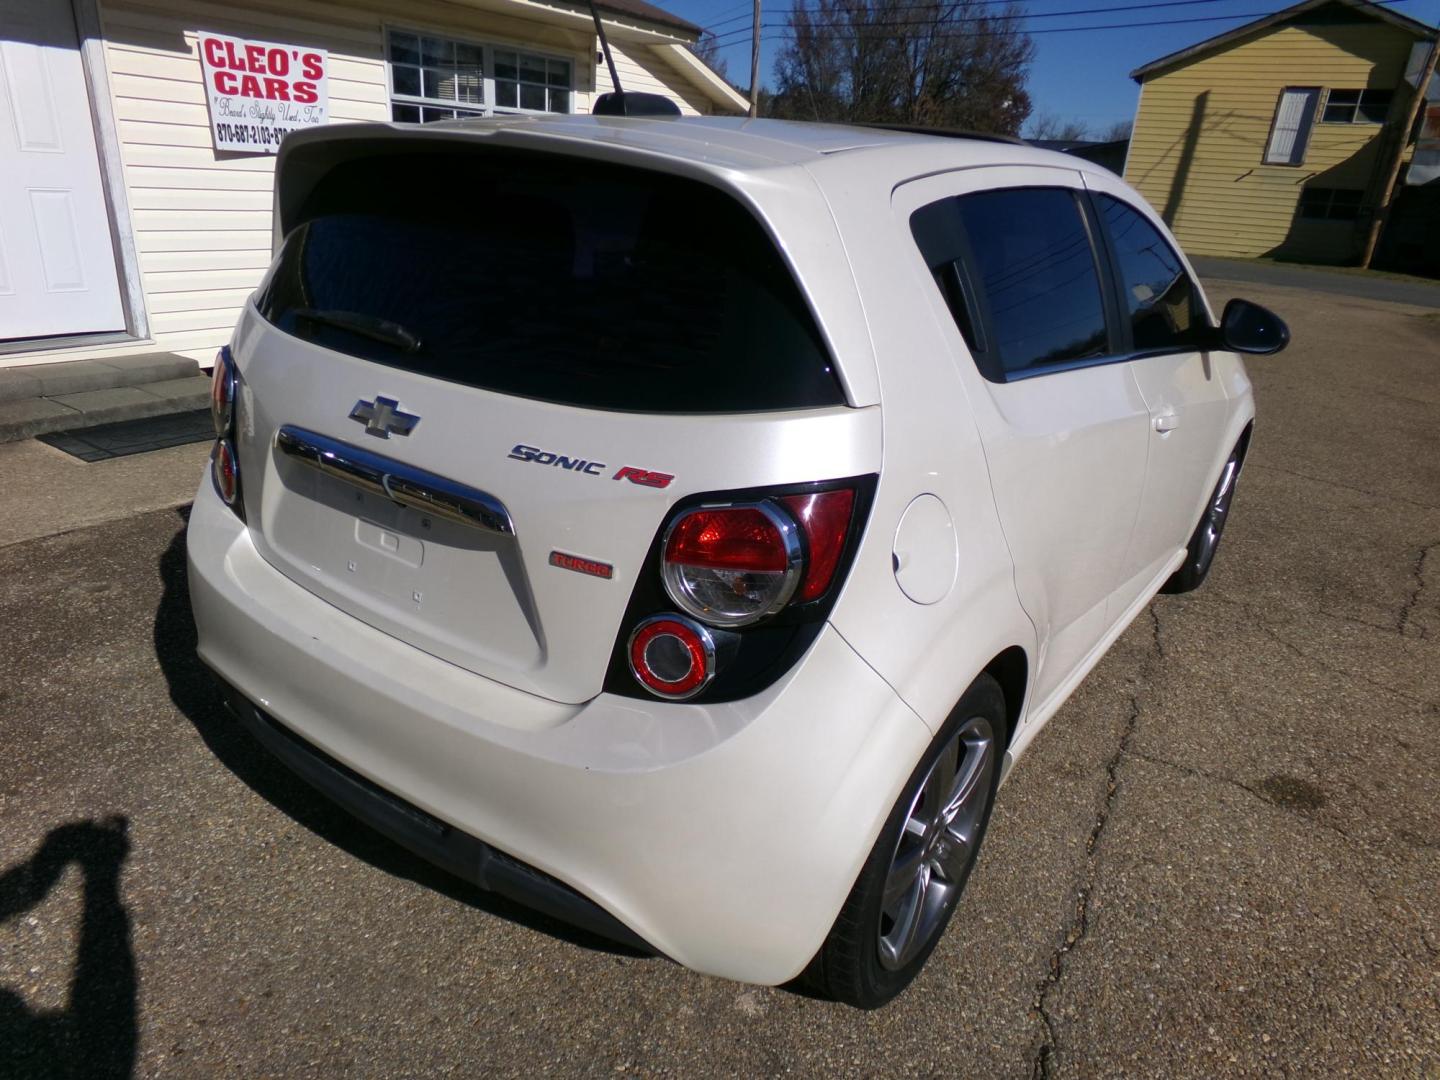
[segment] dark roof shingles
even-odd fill
[[[642,0],[596,0],[596,6],[604,13],[629,17],[674,28],[697,37],[702,33],[702,28],[659,7]]]

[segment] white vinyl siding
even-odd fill
[[[1316,88],[1286,88],[1281,92],[1264,160],[1266,164],[1299,165],[1303,163],[1320,91]]]
[[[626,43],[619,43],[611,39],[611,52],[624,90],[663,94],[675,101],[684,115],[698,115],[705,111],[705,103],[700,91],[687,83],[679,83],[671,69],[648,50]],[[602,93],[612,90],[608,73],[602,62],[597,73],[597,92]]]
[[[107,77],[151,337],[146,342],[6,354],[0,366],[163,350],[177,352],[207,365],[230,336],[240,311],[270,261],[274,156],[216,152],[195,38],[198,30],[329,50],[329,121],[390,121],[392,105],[386,50],[386,27],[484,44],[491,53],[506,52],[546,60],[547,106],[561,106],[560,86],[550,102],[550,64],[568,64],[567,111],[588,114],[593,99],[596,41],[589,13],[542,8],[546,23],[522,16],[534,5],[515,2],[512,13],[438,0],[98,0]],[[667,94],[688,114],[707,109],[703,95],[654,52],[682,39],[659,32],[630,29],[647,35],[646,41],[625,40],[625,31],[615,31],[615,52],[628,88]]]

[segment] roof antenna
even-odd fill
[[[679,108],[671,99],[659,94],[632,92],[627,93],[622,88],[608,41],[595,0],[589,0],[589,7],[614,90],[598,96],[591,107],[592,115],[604,116],[651,117],[672,117],[681,115]]]

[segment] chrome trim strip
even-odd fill
[[[512,536],[516,533],[509,512],[502,502],[486,492],[328,437],[290,425],[283,425],[276,434],[275,445],[280,452],[306,466],[404,506],[425,512],[446,520],[505,536]]]

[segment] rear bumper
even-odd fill
[[[930,740],[930,731],[828,626],[796,668],[764,693],[743,701],[709,706],[640,701],[603,694],[578,707],[536,698],[438,660],[349,616],[290,581],[259,557],[244,525],[219,503],[207,480],[198,493],[189,527],[190,588],[202,658],[250,709],[247,726],[306,777],[387,834],[464,877],[612,938],[643,944],[703,972],[759,983],[782,983],[800,972],[822,943],[906,777]],[[518,886],[508,871],[517,864],[530,880]],[[324,765],[323,776],[308,775],[306,762]]]
[[[642,951],[654,950],[613,916],[576,891],[430,815],[358,775],[284,727],[218,676],[214,677],[230,714],[259,742],[302,779],[380,833],[458,877],[572,925]]]

